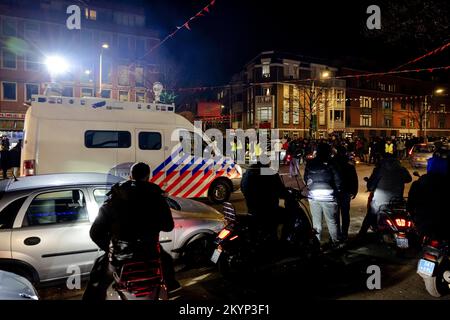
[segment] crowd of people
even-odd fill
[[[299,168],[301,164],[305,163],[304,178],[313,221],[313,226],[317,232],[320,241],[322,230],[322,218],[326,223],[329,231],[332,246],[340,246],[347,241],[350,218],[350,201],[355,198],[358,191],[358,179],[355,167],[357,161],[375,165],[372,173],[367,182],[367,188],[371,196],[366,217],[357,238],[363,238],[371,225],[375,226],[380,208],[386,205],[394,198],[403,198],[405,184],[412,182],[412,177],[406,168],[402,166],[401,161],[407,158],[407,153],[415,144],[424,142],[424,140],[416,137],[407,138],[381,137],[374,137],[369,140],[365,138],[340,138],[332,135],[330,138],[316,140],[300,138],[291,139],[286,137],[282,142],[287,155],[290,176],[294,178],[301,177]],[[445,138],[432,139],[437,150],[448,142]],[[445,173],[447,169],[443,169]]]

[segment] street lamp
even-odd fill
[[[69,65],[65,59],[63,57],[54,55],[56,56],[50,56],[46,57],[45,64],[50,74],[53,75],[61,74],[67,72],[69,69]]]
[[[102,62],[103,50],[109,48],[109,46],[107,43],[103,43],[101,47],[100,55],[99,60],[99,85],[98,96],[101,97],[102,87]]]
[[[428,141],[427,136],[427,116],[428,112],[431,107],[431,105],[429,109],[428,104],[427,98],[429,97],[426,95],[425,95],[424,118],[424,131],[423,129],[424,137],[424,141],[426,142]],[[441,95],[446,91],[442,88],[438,88],[434,90],[430,96],[430,100],[433,96],[433,92],[436,95]],[[431,100],[430,103],[431,104]]]

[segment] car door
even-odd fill
[[[89,192],[97,206],[97,212],[100,207],[106,199],[106,194],[110,191],[110,187],[98,186],[89,188]],[[175,233],[173,229],[172,231],[168,232],[160,232],[159,240],[161,244],[166,251],[170,253],[174,246],[174,237]],[[168,198],[168,203],[173,215],[177,208],[178,204],[174,201]],[[151,206],[149,203],[149,209]]]
[[[27,262],[37,270],[41,281],[55,280],[69,276],[78,270],[82,275],[89,273],[93,263],[98,254],[98,248],[90,239],[89,232],[91,224],[88,213],[86,196],[87,190],[83,188],[60,188],[35,191],[26,200],[15,220],[11,236],[11,244],[12,258]]]

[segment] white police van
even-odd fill
[[[213,152],[214,157],[194,156],[194,136],[198,134],[191,123],[183,117],[175,113],[174,104],[121,102],[109,99],[95,98],[78,98],[34,95],[25,117],[23,149],[21,156],[21,176],[41,174],[77,172],[90,172],[109,173],[122,176],[128,176],[130,166],[136,162],[144,162],[150,165],[152,172],[151,180],[172,196],[188,198],[209,197],[211,201],[218,203],[228,200],[231,192],[239,188],[242,172],[240,166],[228,157],[222,156],[219,151]],[[209,138],[202,133],[200,139],[204,146],[211,146]]]

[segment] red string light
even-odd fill
[[[450,47],[450,41],[442,46],[427,53],[423,55],[404,64],[391,70],[392,71],[394,71],[403,68],[403,67],[417,62],[427,57],[441,52],[442,51],[443,51],[449,47]]]

